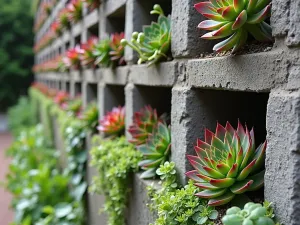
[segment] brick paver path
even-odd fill
[[[13,220],[13,213],[11,209],[9,208],[11,200],[11,195],[3,188],[5,187],[0,186],[0,225],[9,225]],[[0,181],[1,183],[5,181],[5,177],[8,171],[9,159],[6,158],[5,154],[5,150],[10,146],[12,139],[12,137],[7,133],[1,133],[0,131]]]

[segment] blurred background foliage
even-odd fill
[[[6,111],[7,107],[15,104],[19,96],[26,94],[27,89],[33,79],[33,75],[31,71],[34,60],[33,52],[32,48],[34,35],[33,34],[33,26],[34,4],[35,0],[0,0],[0,111]]]

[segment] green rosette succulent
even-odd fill
[[[188,155],[187,157],[191,164],[196,169],[185,174],[190,178],[195,181],[195,185],[203,190],[195,195],[199,197],[209,199],[208,205],[213,206],[223,205],[229,202],[237,195],[242,194],[248,191],[254,191],[263,186],[264,180],[264,168],[263,170],[267,142],[263,143],[256,150],[255,146],[254,131],[253,129],[249,132],[246,126],[246,130],[239,121],[236,131],[227,121],[226,128],[219,124],[218,123],[215,134],[207,129],[205,131],[205,141],[198,139],[195,149],[197,156]]]
[[[226,214],[222,219],[223,224],[226,225],[275,225],[275,223],[272,219],[267,216],[267,211],[269,210],[262,205],[257,203],[250,202],[245,205],[243,210],[237,207],[232,207],[227,210]]]
[[[170,49],[171,43],[171,21],[170,16],[166,17],[163,10],[162,10],[161,6],[156,4],[153,9],[150,13],[159,15],[158,22],[152,22],[152,24],[148,26],[143,26],[143,32],[139,33],[137,32],[133,32],[131,42],[124,39],[120,42],[124,46],[129,46],[139,54],[138,64],[142,64],[142,63],[146,62],[150,65],[154,64],[164,59],[167,59],[167,55]]]
[[[170,129],[165,123],[159,122],[156,129],[155,130],[152,135],[150,135],[148,140],[145,144],[137,146],[137,148],[143,155],[143,159],[139,164],[139,165],[144,171],[141,176],[141,178],[148,179],[146,178],[151,178],[156,176],[156,170],[167,161],[171,150],[171,134]]]
[[[96,45],[93,53],[96,58],[95,65],[98,65],[104,67],[109,67],[111,63],[110,55],[109,54],[111,50],[110,43],[110,39],[102,39],[104,40],[100,40],[98,44]]]
[[[271,5],[271,0],[209,0],[211,1],[201,2],[194,5],[195,9],[205,17],[209,19],[201,22],[198,26],[198,28],[210,31],[210,32],[203,35],[202,38],[211,40],[216,39],[227,38],[213,47],[213,50],[218,52],[225,51],[232,49],[232,53],[236,52],[239,49],[246,43],[249,33],[257,40],[263,42],[272,41],[272,31],[270,25],[264,21],[270,17]]]

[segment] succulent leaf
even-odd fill
[[[209,19],[201,22],[198,26],[198,28],[211,31],[202,36],[202,38],[211,40],[225,38],[227,38],[214,46],[213,50],[218,52],[225,51],[232,49],[232,54],[238,50],[246,43],[249,33],[256,39],[259,41],[272,41],[271,28],[265,21],[266,19],[270,17],[270,8],[271,10],[270,0],[251,0],[247,1],[243,0],[209,0],[211,1],[201,2],[194,5],[196,10],[205,17]]]
[[[255,151],[254,140],[254,133],[253,129],[249,132],[247,128],[242,126],[239,121],[236,131],[228,122],[225,127],[217,123],[216,133],[214,133],[205,128],[205,141],[197,140],[197,145],[195,148],[196,156],[187,155],[187,158],[195,169],[195,170],[186,173],[186,176],[195,181],[195,186],[199,187],[204,190],[196,195],[197,196],[210,199],[209,204],[213,206],[225,204],[231,200],[237,194],[241,194],[247,191],[252,191],[260,188],[263,184],[263,180],[264,174],[263,165],[266,146],[266,142],[259,146]]]

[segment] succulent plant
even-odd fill
[[[101,0],[82,0],[87,3],[88,8],[91,10],[93,10],[99,7],[101,3]]]
[[[121,33],[115,33],[111,35],[110,40],[111,40],[110,45],[110,53],[109,51],[110,58],[112,62],[116,62],[117,65],[123,65],[125,64],[124,55],[124,47],[125,46],[121,45],[121,40],[124,39],[125,36],[123,32]]]
[[[148,138],[153,132],[157,125],[159,121],[159,120],[156,109],[154,109],[150,106],[146,106],[139,111],[140,112],[135,112],[133,119],[133,124],[129,127],[128,131],[132,136],[133,139],[129,141],[136,145],[138,145],[145,144]]]
[[[91,103],[86,109],[83,113],[81,117],[81,118],[84,122],[86,127],[90,129],[91,131],[95,132],[98,125],[98,121],[99,113],[98,108],[96,103]]]
[[[62,29],[61,25],[58,21],[54,21],[51,25],[51,29],[53,33],[54,32],[57,36],[60,36],[62,33]]]
[[[169,51],[171,43],[171,21],[170,17],[165,17],[164,12],[160,6],[156,4],[150,14],[159,14],[158,22],[152,22],[152,24],[148,26],[143,26],[143,32],[139,33],[137,32],[133,32],[131,42],[124,39],[121,42],[123,46],[127,45],[137,52],[139,54],[139,58],[138,63],[140,64],[144,62],[148,62],[150,66],[151,65],[157,63],[163,59],[167,59],[167,55]]]
[[[63,63],[65,64],[66,68],[70,69],[74,69],[76,70],[80,68],[81,64],[81,57],[84,53],[83,49],[80,48],[80,46],[75,46],[77,47],[68,50],[65,57],[63,59]]]
[[[82,101],[79,95],[77,98],[76,96],[76,98],[69,101],[67,103],[65,106],[65,110],[71,113],[72,115],[79,116],[81,112],[82,108]]]
[[[234,129],[228,121],[225,128],[218,123],[215,134],[207,129],[205,131],[205,141],[198,139],[195,149],[197,156],[188,155],[187,157],[195,170],[185,173],[188,177],[196,182],[195,185],[204,190],[196,194],[198,197],[210,199],[208,204],[212,206],[216,206],[225,204],[231,201],[236,196],[234,195],[242,194],[248,191],[253,191],[258,189],[263,186],[264,180],[264,169],[263,169],[265,154],[267,143],[266,141],[256,149],[255,148],[254,130],[253,129],[249,132],[247,126],[245,130],[239,121],[237,130]]]
[[[109,112],[105,115],[103,119],[101,119],[98,128],[98,130],[108,135],[117,136],[122,134],[125,128],[125,107],[118,106],[120,107],[114,107],[111,112]]]
[[[211,1],[196,3],[194,8],[205,17],[209,19],[202,22],[198,25],[198,28],[211,31],[203,35],[202,38],[211,40],[228,37],[228,38],[215,45],[212,50],[219,52],[232,49],[232,53],[236,52],[240,47],[244,45],[247,40],[248,34],[249,33],[257,40],[263,42],[270,41],[272,40],[271,29],[270,25],[264,21],[270,16],[271,4],[270,5],[271,0],[209,0]]]
[[[96,58],[93,52],[94,52],[94,49],[98,42],[98,38],[96,37],[92,37],[88,39],[87,43],[81,45],[81,49],[83,50],[83,53],[81,57],[81,64],[84,66],[94,67],[94,65]]]
[[[223,224],[226,225],[275,225],[274,221],[270,218],[267,215],[267,210],[262,204],[250,202],[245,205],[243,210],[237,207],[232,207],[227,210],[226,214],[222,219]]]
[[[70,4],[69,2],[68,4],[66,8],[67,8],[68,13],[68,17],[69,21],[75,23],[82,19],[82,16],[83,4],[82,0],[71,0]]]
[[[158,121],[157,127],[153,132],[153,134],[149,136],[149,138],[145,144],[137,146],[137,148],[143,155],[143,159],[139,164],[139,165],[144,171],[141,176],[142,179],[151,178],[156,176],[156,170],[163,164],[168,160],[169,155],[171,151],[171,136],[170,129],[165,123],[159,122]]]
[[[55,97],[54,100],[54,102],[60,106],[61,106],[66,102],[68,101],[69,97],[68,93],[67,93],[63,91],[59,91]]]
[[[62,29],[64,28],[66,29],[70,28],[70,23],[68,17],[68,11],[65,7],[65,9],[61,10],[58,16],[57,22],[61,25]]]
[[[96,45],[93,53],[96,58],[95,64],[101,66],[106,67],[110,66],[111,62],[109,54],[110,50],[110,40],[108,39],[102,39],[104,40],[100,40],[98,44]]]

